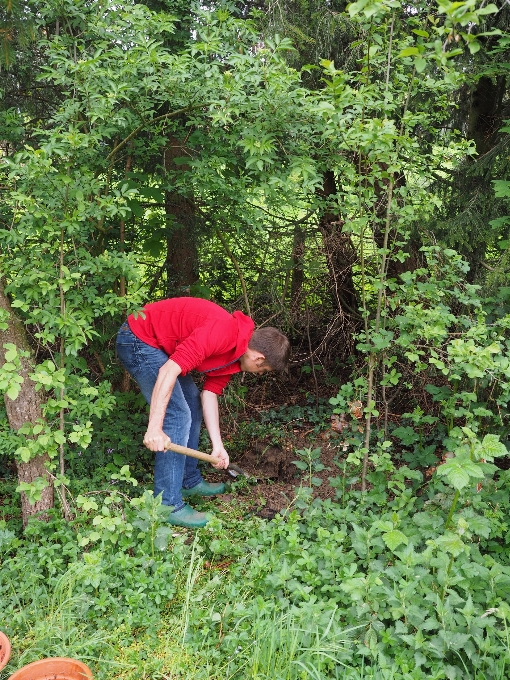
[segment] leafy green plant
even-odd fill
[[[133,499],[131,503],[134,507],[138,507],[138,512],[136,518],[133,522],[133,526],[141,530],[138,538],[143,538],[147,535],[150,545],[150,553],[153,559],[155,556],[155,550],[165,550],[167,547],[173,532],[172,528],[167,522],[172,511],[172,507],[163,505],[160,497],[154,498],[153,493],[149,491],[145,491],[144,495],[137,499]]]
[[[319,477],[315,476],[315,473],[321,472],[328,468],[320,461],[321,452],[321,448],[317,448],[313,449],[311,447],[294,451],[299,457],[299,459],[291,462],[300,470],[307,473],[307,485],[310,490],[321,485],[323,480]]]

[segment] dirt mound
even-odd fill
[[[296,468],[291,462],[297,458],[294,452],[277,447],[273,447],[259,443],[255,443],[252,448],[244,453],[236,462],[243,468],[261,480],[268,480],[282,482],[290,482],[296,474]]]

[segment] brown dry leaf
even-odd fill
[[[342,433],[344,429],[348,424],[347,418],[345,412],[340,414],[333,414],[331,417],[331,427],[335,432]]]
[[[362,408],[363,406],[361,401],[357,400],[352,402],[349,405],[349,410],[352,416],[357,419],[361,419],[363,416]]]

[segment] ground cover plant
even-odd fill
[[[106,493],[78,496],[75,520],[70,523],[57,516],[48,523],[31,522],[22,539],[4,525],[2,535],[3,626],[17,647],[16,664],[26,663],[45,654],[71,654],[88,661],[98,677],[286,677],[505,678],[510,664],[508,594],[510,574],[507,526],[501,526],[508,514],[508,472],[497,473],[475,456],[472,464],[484,472],[459,490],[455,476],[442,475],[424,485],[421,473],[405,467],[389,470],[387,463],[370,473],[372,488],[367,494],[355,489],[349,465],[330,481],[336,489],[336,500],[313,500],[304,491],[310,477],[304,473],[292,507],[269,522],[248,514],[236,498],[226,504],[216,520],[193,537],[165,525],[165,510],[148,490],[130,500],[125,492],[133,481],[124,471]],[[489,438],[480,443],[477,456],[489,460],[503,451]]]
[[[348,3],[190,3],[30,0],[2,4],[0,74],[0,391],[0,628],[10,636],[14,655],[0,677],[44,655],[74,656],[88,663],[97,679],[254,679],[503,680],[510,676],[510,494],[508,402],[510,392],[509,291],[508,73],[510,8],[509,3],[371,0]],[[196,507],[216,515],[206,527],[191,533],[168,525],[169,508],[152,495],[152,454],[142,446],[147,406],[114,357],[115,334],[124,317],[147,301],[176,295],[198,295],[252,315],[259,325],[279,325],[291,338],[294,354],[289,376],[246,376],[229,384],[221,405],[226,447],[251,477],[228,478],[227,492],[219,501],[200,500]]]

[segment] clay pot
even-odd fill
[[[10,657],[11,649],[11,645],[8,637],[4,633],[0,631],[0,670],[4,668],[8,662]]]
[[[83,663],[77,660],[66,658],[55,657],[36,661],[23,667],[10,676],[9,680],[93,680],[93,675],[89,668]]]

